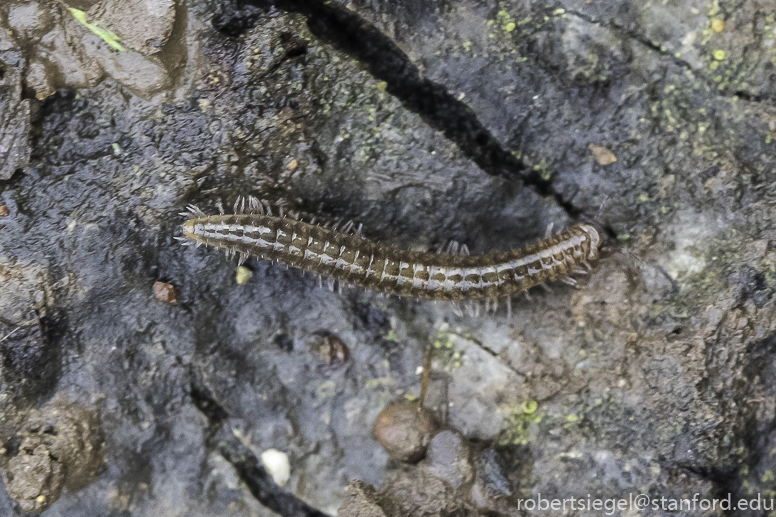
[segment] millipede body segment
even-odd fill
[[[289,218],[270,215],[255,199],[250,199],[249,213],[236,213],[232,215],[206,215],[192,207],[194,217],[183,225],[184,236],[195,241],[241,254],[241,260],[254,256],[278,262],[347,284],[394,295],[432,300],[453,301],[481,300],[507,297],[552,280],[570,280],[568,276],[597,259],[602,238],[597,229],[591,224],[577,224],[556,235],[527,246],[503,252],[480,255],[449,255],[402,250],[362,238],[359,233],[353,234]]]

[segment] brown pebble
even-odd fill
[[[10,213],[8,207],[4,205],[0,205],[0,217],[4,217],[9,216]]]
[[[604,147],[592,144],[590,144],[589,148],[592,152],[594,159],[601,165],[607,165],[616,162],[617,160],[616,156],[608,149]]]
[[[413,402],[404,401],[389,405],[381,411],[372,426],[372,436],[382,447],[391,458],[408,463],[414,463],[423,458],[430,440],[439,427],[433,413],[430,409]]]
[[[154,295],[157,300],[174,305],[177,305],[177,292],[175,288],[172,284],[156,281],[153,286]]]

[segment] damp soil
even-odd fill
[[[776,148],[776,22],[768,2],[596,2],[384,1],[180,0],[149,23],[120,24],[92,1],[68,4],[103,18],[137,48],[118,53],[71,15],[61,2],[11,0],[0,5],[0,251],[0,429],[4,449],[15,453],[31,415],[62,395],[99,417],[105,456],[82,485],[63,488],[44,516],[331,515],[349,515],[356,502],[370,516],[410,510],[420,515],[512,514],[517,498],[646,495],[656,497],[772,494],[776,464],[776,357],[774,184]],[[513,301],[511,319],[505,311],[458,316],[452,307],[352,290],[330,291],[302,273],[251,259],[238,280],[237,263],[212,249],[182,247],[177,240],[187,204],[214,214],[241,195],[253,195],[328,221],[354,219],[368,238],[415,250],[441,249],[453,238],[477,254],[519,246],[580,220],[594,220],[606,230],[609,248],[592,273],[578,277],[578,290],[561,284]],[[419,396],[424,349],[436,350],[426,403],[445,430],[450,452],[412,466],[393,460],[369,434],[385,405]],[[279,488],[257,460],[267,448],[287,453],[292,475]],[[8,486],[0,491],[0,515],[23,515]],[[154,295],[157,282],[170,286],[176,304]]]

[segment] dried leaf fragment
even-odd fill
[[[602,146],[591,144],[590,143],[589,148],[592,152],[593,156],[597,162],[601,165],[607,165],[616,162],[617,160],[616,156],[608,149]]]

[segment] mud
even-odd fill
[[[72,402],[61,396],[56,396],[39,410],[35,409],[28,414],[20,430],[9,439],[7,434],[3,438],[0,460],[0,473],[9,495],[16,500],[23,511],[35,514],[41,513],[59,498],[63,489],[74,492],[89,485],[96,478],[104,459],[104,439],[99,418],[93,411]]]

